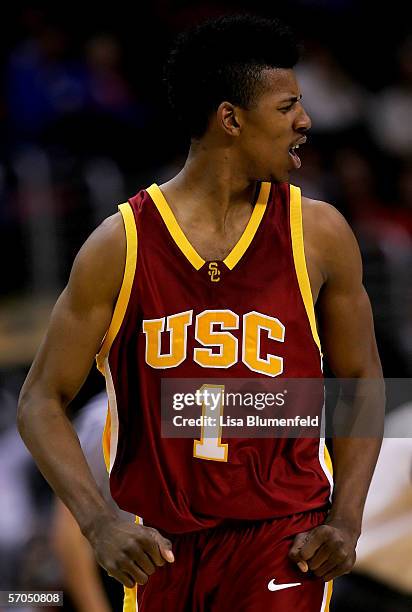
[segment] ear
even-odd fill
[[[238,136],[241,131],[241,127],[239,119],[239,115],[237,107],[230,103],[225,101],[220,104],[217,110],[217,121],[219,126],[228,134],[232,136]]]

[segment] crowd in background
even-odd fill
[[[66,8],[54,13],[32,7],[15,11],[10,20],[9,44],[2,43],[3,66],[0,111],[0,258],[3,263],[0,293],[0,491],[6,491],[0,506],[0,588],[55,588],[61,581],[58,565],[54,564],[47,539],[52,496],[18,439],[14,426],[17,394],[45,326],[50,307],[66,281],[75,255],[89,233],[106,217],[116,211],[116,205],[153,182],[163,182],[181,167],[187,147],[168,111],[160,71],[169,42],[178,30],[203,18],[248,7],[245,3],[189,4],[158,0],[129,16],[120,9],[114,13],[102,7],[98,15],[90,8],[77,15]],[[271,7],[301,33],[305,44],[305,57],[296,69],[305,107],[313,122],[307,145],[301,149],[302,167],[291,179],[307,196],[331,202],[346,216],[358,239],[364,260],[364,281],[372,302],[378,342],[386,378],[412,377],[412,36],[396,4],[380,13],[372,4],[340,0],[295,0],[286,8]],[[72,408],[73,413],[103,385],[97,374],[92,374]]]

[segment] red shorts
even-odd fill
[[[310,574],[303,574],[287,556],[296,534],[315,527],[324,522],[325,512],[309,512],[278,519],[253,523],[241,523],[172,537],[175,562],[157,569],[145,586],[127,590],[124,612],[216,612],[327,612],[333,583],[326,583]]]

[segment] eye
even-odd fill
[[[280,109],[279,108],[280,112],[285,113],[289,111],[293,108],[294,104],[290,104],[292,105],[288,105],[287,107],[284,107]]]

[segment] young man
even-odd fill
[[[288,185],[288,173],[301,165],[295,148],[305,142],[310,121],[301,104],[301,94],[292,69],[299,56],[291,33],[276,21],[238,15],[208,22],[181,36],[169,58],[167,78],[171,103],[192,139],[184,169],[168,183],[141,191],[93,233],[77,256],[68,284],[57,302],[46,337],[21,392],[19,430],[46,478],[74,515],[104,568],[126,586],[126,610],[156,610],[250,611],[266,610],[327,611],[333,578],[351,570],[367,490],[379,450],[379,439],[335,439],[334,448],[335,491],[330,505],[331,479],[322,439],[222,439],[221,432],[199,440],[165,438],[161,436],[160,393],[162,379],[271,378],[321,378],[320,343],[314,309],[316,305],[324,351],[336,376],[364,379],[381,377],[369,302],[361,282],[361,262],[354,236],[340,214],[330,205],[301,198],[299,189]],[[107,441],[112,494],[121,508],[144,518],[144,526],[119,521],[105,503],[96,486],[64,410],[86,377],[97,352],[98,365],[106,377],[110,408]]]

